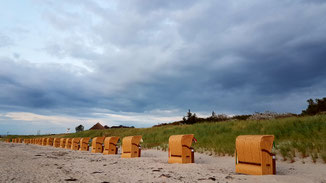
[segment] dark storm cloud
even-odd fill
[[[84,1],[80,4],[69,2],[65,5],[47,7],[52,10],[44,11],[44,19],[65,37],[49,39],[43,50],[57,58],[78,59],[86,68],[68,65],[54,65],[40,66],[26,62],[16,62],[5,58],[1,59],[2,67],[0,68],[1,106],[24,107],[37,110],[51,109],[56,114],[64,113],[76,115],[90,115],[98,109],[139,113],[156,109],[178,109],[185,112],[188,108],[198,111],[212,111],[231,113],[251,113],[257,111],[270,110],[280,112],[299,112],[304,106],[307,98],[322,97],[326,90],[322,84],[326,82],[326,17],[326,3],[322,1],[258,1],[116,1],[113,9],[110,5],[102,6],[103,2]]]

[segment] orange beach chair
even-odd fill
[[[142,136],[126,136],[128,137],[124,137],[122,141],[122,151],[121,158],[131,158],[140,157],[141,155],[141,149],[140,142],[142,138]]]
[[[81,138],[73,138],[72,140],[71,149],[74,150],[79,150],[79,143]]]
[[[66,138],[65,147],[65,149],[71,149],[72,142],[72,138]]]
[[[102,147],[105,137],[96,137],[92,139],[92,147],[91,152],[94,153],[102,153],[103,151],[103,145]]]
[[[193,134],[189,134],[187,135],[174,135],[170,136],[169,141],[169,147],[168,154],[169,160],[168,158],[168,163],[194,163],[194,150],[191,146],[194,138],[194,135]]]
[[[80,146],[79,150],[82,151],[89,151],[89,145],[90,137],[83,137],[85,138],[81,138],[80,142]]]
[[[274,137],[273,135],[241,135],[236,138],[236,150],[235,154],[236,160],[236,173],[248,174],[253,175],[257,175],[276,174],[275,158],[275,154],[271,153],[273,145]]]
[[[113,154],[117,154],[118,151],[117,144],[120,137],[112,136],[114,137],[106,137],[104,141],[104,149],[103,154],[106,155]]]

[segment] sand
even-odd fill
[[[156,150],[142,150],[142,158],[126,159],[121,159],[119,155],[106,155],[83,152],[51,147],[28,144],[16,144],[0,142],[0,182],[93,182],[97,183],[112,182],[221,182],[248,182],[252,183],[257,182],[282,182],[305,183],[311,182],[322,183],[326,183],[326,164],[320,163],[314,164],[308,161],[304,164],[300,161],[292,163],[277,161],[277,175],[257,176],[235,174],[234,166],[234,157],[217,157],[196,153],[195,156],[195,164],[168,164],[167,152]]]

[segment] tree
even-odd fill
[[[80,125],[75,128],[76,132],[80,132],[84,131],[84,126],[82,125]]]
[[[216,118],[217,117],[215,112],[213,110],[212,112],[211,118],[212,116],[212,118]]]
[[[302,111],[302,115],[314,115],[322,112],[326,112],[326,96],[325,98],[319,99],[315,99],[315,101],[311,99],[307,100],[308,105],[307,109]]]

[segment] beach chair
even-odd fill
[[[105,137],[96,137],[92,139],[92,145],[91,152],[94,153],[102,153],[103,151],[103,145],[102,147]]]
[[[141,149],[140,142],[142,138],[142,136],[127,136],[129,137],[124,137],[122,141],[122,151],[121,158],[131,158],[140,157],[141,155]]]
[[[53,146],[53,142],[54,138],[47,138],[47,142],[46,145],[49,146]]]
[[[60,147],[60,142],[61,138],[54,138],[53,143],[53,147],[57,147],[56,148]]]
[[[38,138],[38,145],[42,145],[42,138]]]
[[[275,154],[271,153],[273,145],[274,137],[273,135],[241,135],[236,138],[236,150],[235,154],[236,160],[236,173],[255,175],[259,175],[276,174],[275,158]]]
[[[72,138],[66,138],[65,147],[65,149],[71,149],[72,142]]]
[[[61,138],[60,141],[60,148],[65,148],[66,140],[66,138]]]
[[[118,150],[117,144],[120,137],[112,136],[114,137],[106,137],[104,141],[104,149],[103,154],[106,155],[113,154],[117,154]]]
[[[189,134],[185,135],[173,135],[169,137],[169,141],[168,158],[168,163],[194,163],[194,150],[191,146],[194,138],[194,135],[192,134]]]
[[[89,145],[90,137],[83,137],[85,138],[81,138],[80,142],[80,146],[79,150],[82,151],[89,151]]]
[[[42,138],[42,144],[40,145],[45,146],[46,146],[47,142],[47,138]]]
[[[79,150],[79,143],[81,138],[74,138],[72,139],[71,150]]]

